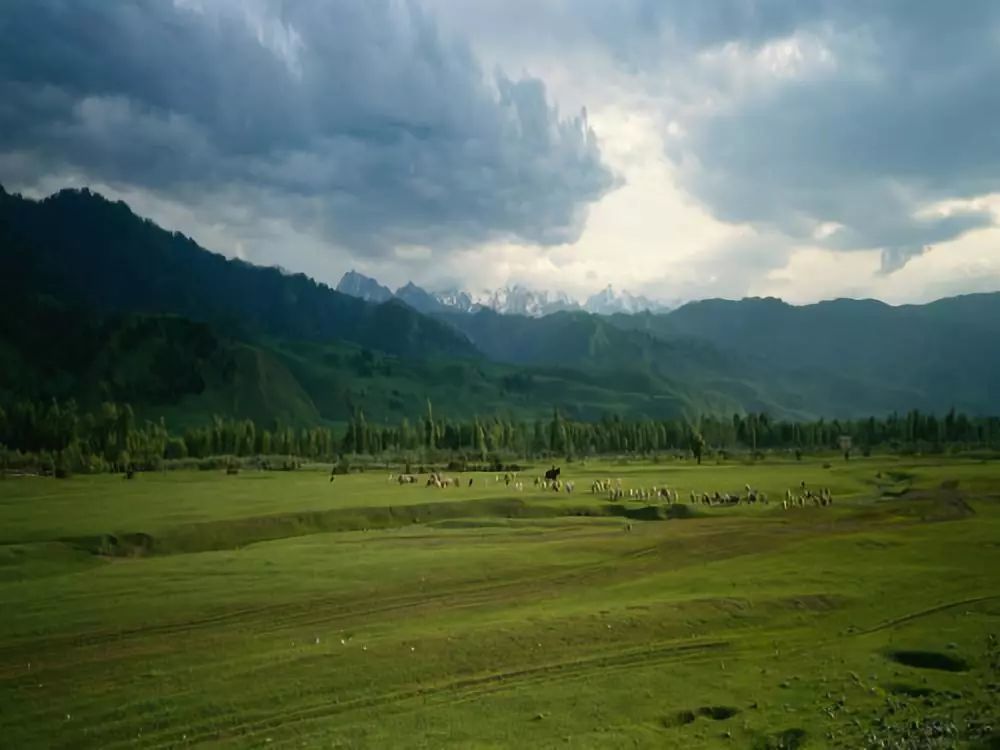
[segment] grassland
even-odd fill
[[[820,462],[712,465],[587,463],[563,467],[578,489],[572,496],[509,488],[482,474],[456,490],[389,484],[384,473],[339,477],[331,484],[325,471],[145,474],[132,481],[106,476],[61,480],[28,478],[0,481],[0,746],[16,748],[219,747],[997,747],[999,656],[989,637],[1000,631],[1000,464],[962,460],[871,458],[825,468]],[[769,506],[695,507],[690,518],[673,518],[647,501],[612,504],[585,491],[593,477],[620,477],[627,488],[667,484],[681,491],[735,491],[748,483],[772,496]],[[833,507],[784,510],[774,500],[802,481],[834,491]]]

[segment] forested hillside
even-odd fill
[[[1000,333],[1000,295],[974,295],[921,306],[891,307],[878,302],[842,300],[797,308],[776,300],[708,301],[690,304],[670,313],[603,316],[566,311],[538,318],[492,312],[422,314],[398,299],[376,305],[337,292],[306,277],[226,259],[135,215],[128,207],[86,191],[63,191],[41,202],[0,194],[0,404],[19,399],[75,399],[84,407],[111,401],[131,403],[137,414],[177,425],[198,424],[211,415],[298,426],[347,422],[360,410],[377,422],[419,417],[428,398],[450,419],[503,413],[523,420],[549,414],[555,406],[570,419],[595,420],[611,412],[631,419],[765,413],[780,419],[844,418],[917,410],[943,413],[953,406],[973,415],[1000,412],[1000,353],[992,344]]]
[[[694,337],[749,360],[763,362],[775,376],[793,378],[801,383],[803,397],[810,402],[825,382],[840,383],[833,394],[852,410],[865,401],[871,411],[917,407],[930,411],[945,411],[953,406],[973,412],[1000,412],[1000,349],[991,343],[1000,340],[1000,292],[944,299],[925,305],[891,306],[878,301],[843,299],[796,307],[776,299],[710,300],[691,303],[665,315],[614,316],[608,320],[624,330],[643,331],[660,338]]]
[[[104,312],[138,312],[173,313],[208,322],[234,335],[245,337],[261,332],[286,338],[312,340],[342,340],[404,356],[476,356],[476,350],[451,328],[419,314],[398,301],[373,304],[339,293],[304,276],[256,266],[206,251],[190,239],[137,217],[124,203],[114,203],[88,191],[64,190],[38,203],[0,191],[0,261],[9,272],[9,280],[22,288]]]

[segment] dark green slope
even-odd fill
[[[679,337],[696,337],[760,364],[777,380],[796,382],[804,402],[828,415],[874,413],[915,408],[938,412],[953,407],[975,413],[996,413],[1000,408],[1000,349],[994,345],[1000,335],[1000,293],[961,296],[924,305],[891,306],[874,300],[837,300],[796,307],[775,299],[709,300],[688,304],[666,315],[611,316],[610,322],[624,330],[641,330],[666,341]]]
[[[0,403],[16,399],[73,398],[89,409],[106,400],[131,402],[140,418],[165,418],[173,428],[202,423],[212,415],[253,419],[264,426],[276,423],[299,426],[346,421],[356,409],[362,409],[371,421],[419,420],[430,397],[437,414],[450,418],[503,413],[522,418],[547,417],[555,406],[570,418],[595,419],[610,411],[632,418],[676,416],[696,411],[702,405],[685,392],[665,391],[656,380],[638,373],[597,373],[558,367],[525,367],[465,359],[396,357],[347,342],[318,343],[269,338],[240,342],[216,332],[210,325],[177,316],[134,313],[99,316],[95,311],[15,288],[0,280]]]
[[[170,315],[118,314],[103,319],[89,310],[30,295],[6,295],[0,305],[0,401],[24,398],[35,400],[72,398],[91,408],[103,401],[131,402],[140,417],[155,419],[163,416],[176,426],[202,421],[212,414],[253,419],[262,423],[309,424],[321,420],[318,411],[307,393],[277,358],[267,351],[219,336],[206,324]]]
[[[570,418],[596,419],[612,411],[637,419],[647,417],[673,417],[694,412],[703,405],[698,396],[665,390],[657,381],[628,373],[610,375],[569,368],[536,366],[530,367],[482,361],[435,359],[418,360],[399,358],[344,344],[318,344],[310,342],[272,341],[271,350],[314,398],[323,417],[337,421],[348,418],[355,407],[363,409],[370,421],[422,418],[428,397],[433,403],[435,415],[466,418],[474,415],[511,414],[521,418],[548,417],[554,407]]]
[[[397,299],[377,306],[338,293],[307,278],[224,258],[134,215],[127,207],[84,191],[64,191],[40,203],[0,193],[0,399],[70,397],[93,404],[104,399],[132,402],[141,415],[164,416],[177,425],[215,414],[297,425],[345,421],[360,407],[372,420],[418,419],[430,397],[438,414],[457,417],[504,412],[524,418],[548,414],[554,405],[573,418],[592,419],[612,410],[633,418],[763,411],[780,418],[845,417],[918,409],[1000,412],[1000,294],[966,296],[920,306],[893,307],[871,300],[839,300],[796,308],[774,299],[693,302],[668,314],[605,317],[568,311],[538,319],[493,313],[422,315]]]
[[[280,424],[302,426],[347,421],[357,408],[363,410],[370,421],[398,423],[404,416],[416,423],[425,412],[427,398],[433,402],[436,415],[453,418],[503,413],[522,419],[547,417],[554,406],[574,419],[596,419],[612,411],[633,419],[676,416],[695,412],[703,404],[682,391],[667,391],[653,379],[635,374],[617,375],[584,372],[567,368],[524,367],[464,359],[428,358],[424,360],[396,357],[348,343],[291,342],[272,338],[245,344],[217,334],[206,324],[174,316],[122,314],[104,318],[48,300],[16,300],[17,317],[5,306],[0,327],[0,402],[16,399],[73,398],[89,409],[106,400],[131,402],[140,418],[164,418],[174,429],[203,422],[212,415],[252,419],[262,425]]]
[[[166,231],[134,214],[123,202],[114,203],[88,191],[65,190],[39,202],[7,194],[0,187],[0,263],[13,274],[22,274],[21,287],[104,312],[176,313],[193,319],[209,321],[240,338],[260,332],[300,340],[345,340],[403,356],[478,356],[474,348],[452,329],[395,301],[376,306],[337,292],[300,274],[290,275],[273,268],[263,268],[208,252],[187,237]]]
[[[141,415],[166,415],[176,425],[215,414],[294,424],[347,420],[357,407],[378,419],[418,418],[430,396],[440,414],[460,416],[506,412],[527,416],[547,414],[555,406],[578,418],[595,418],[610,410],[638,416],[675,416],[711,407],[738,408],[737,404],[627,368],[614,372],[586,367],[588,359],[540,358],[535,368],[487,363],[457,328],[419,314],[398,300],[375,306],[331,291],[304,278],[225,259],[135,216],[124,204],[112,203],[84,191],[66,191],[37,203],[0,193],[0,259],[7,272],[0,281],[4,317],[0,329],[0,397],[73,398],[91,404],[105,399],[132,402]],[[602,323],[596,334],[585,329],[597,319],[568,322],[580,330],[560,337],[568,343],[581,334],[591,362],[637,351],[615,343],[622,333]]]
[[[809,404],[801,402],[796,391],[788,389],[785,383],[771,379],[767,371],[748,358],[722,351],[706,341],[691,337],[660,338],[647,331],[626,329],[613,324],[603,317],[581,312],[561,312],[540,318],[496,314],[491,311],[482,311],[473,315],[453,314],[439,317],[459,329],[482,351],[495,360],[528,366],[546,366],[577,370],[618,389],[646,393],[684,405],[684,411],[692,415],[705,412],[722,413],[760,411],[791,418],[811,416]]]

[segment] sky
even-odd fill
[[[0,27],[0,184],[36,198],[66,187],[88,186],[219,253],[306,273],[333,286],[346,270],[356,269],[394,287],[411,280],[430,289],[454,287],[477,290],[515,284],[583,297],[609,284],[665,302],[711,297],[777,296],[797,304],[838,297],[875,297],[896,305],[1000,287],[1000,2],[982,0],[426,0],[5,0]]]

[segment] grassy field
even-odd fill
[[[529,481],[520,493],[479,474],[452,490],[398,485],[376,472],[328,480],[327,471],[145,474],[138,477],[24,478],[0,481],[0,744],[4,747],[540,747],[817,748],[821,747],[1000,747],[1000,649],[990,637],[1000,633],[1000,464],[953,459],[871,458],[824,467],[820,462],[706,465],[681,463],[563,466],[578,488],[573,495],[540,492]],[[769,506],[703,507],[680,519],[647,501],[610,502],[587,491],[593,477],[621,478],[625,488],[668,484],[686,499],[690,490],[734,492],[748,483],[769,493]],[[802,481],[834,491],[834,506],[782,510],[779,498]]]

